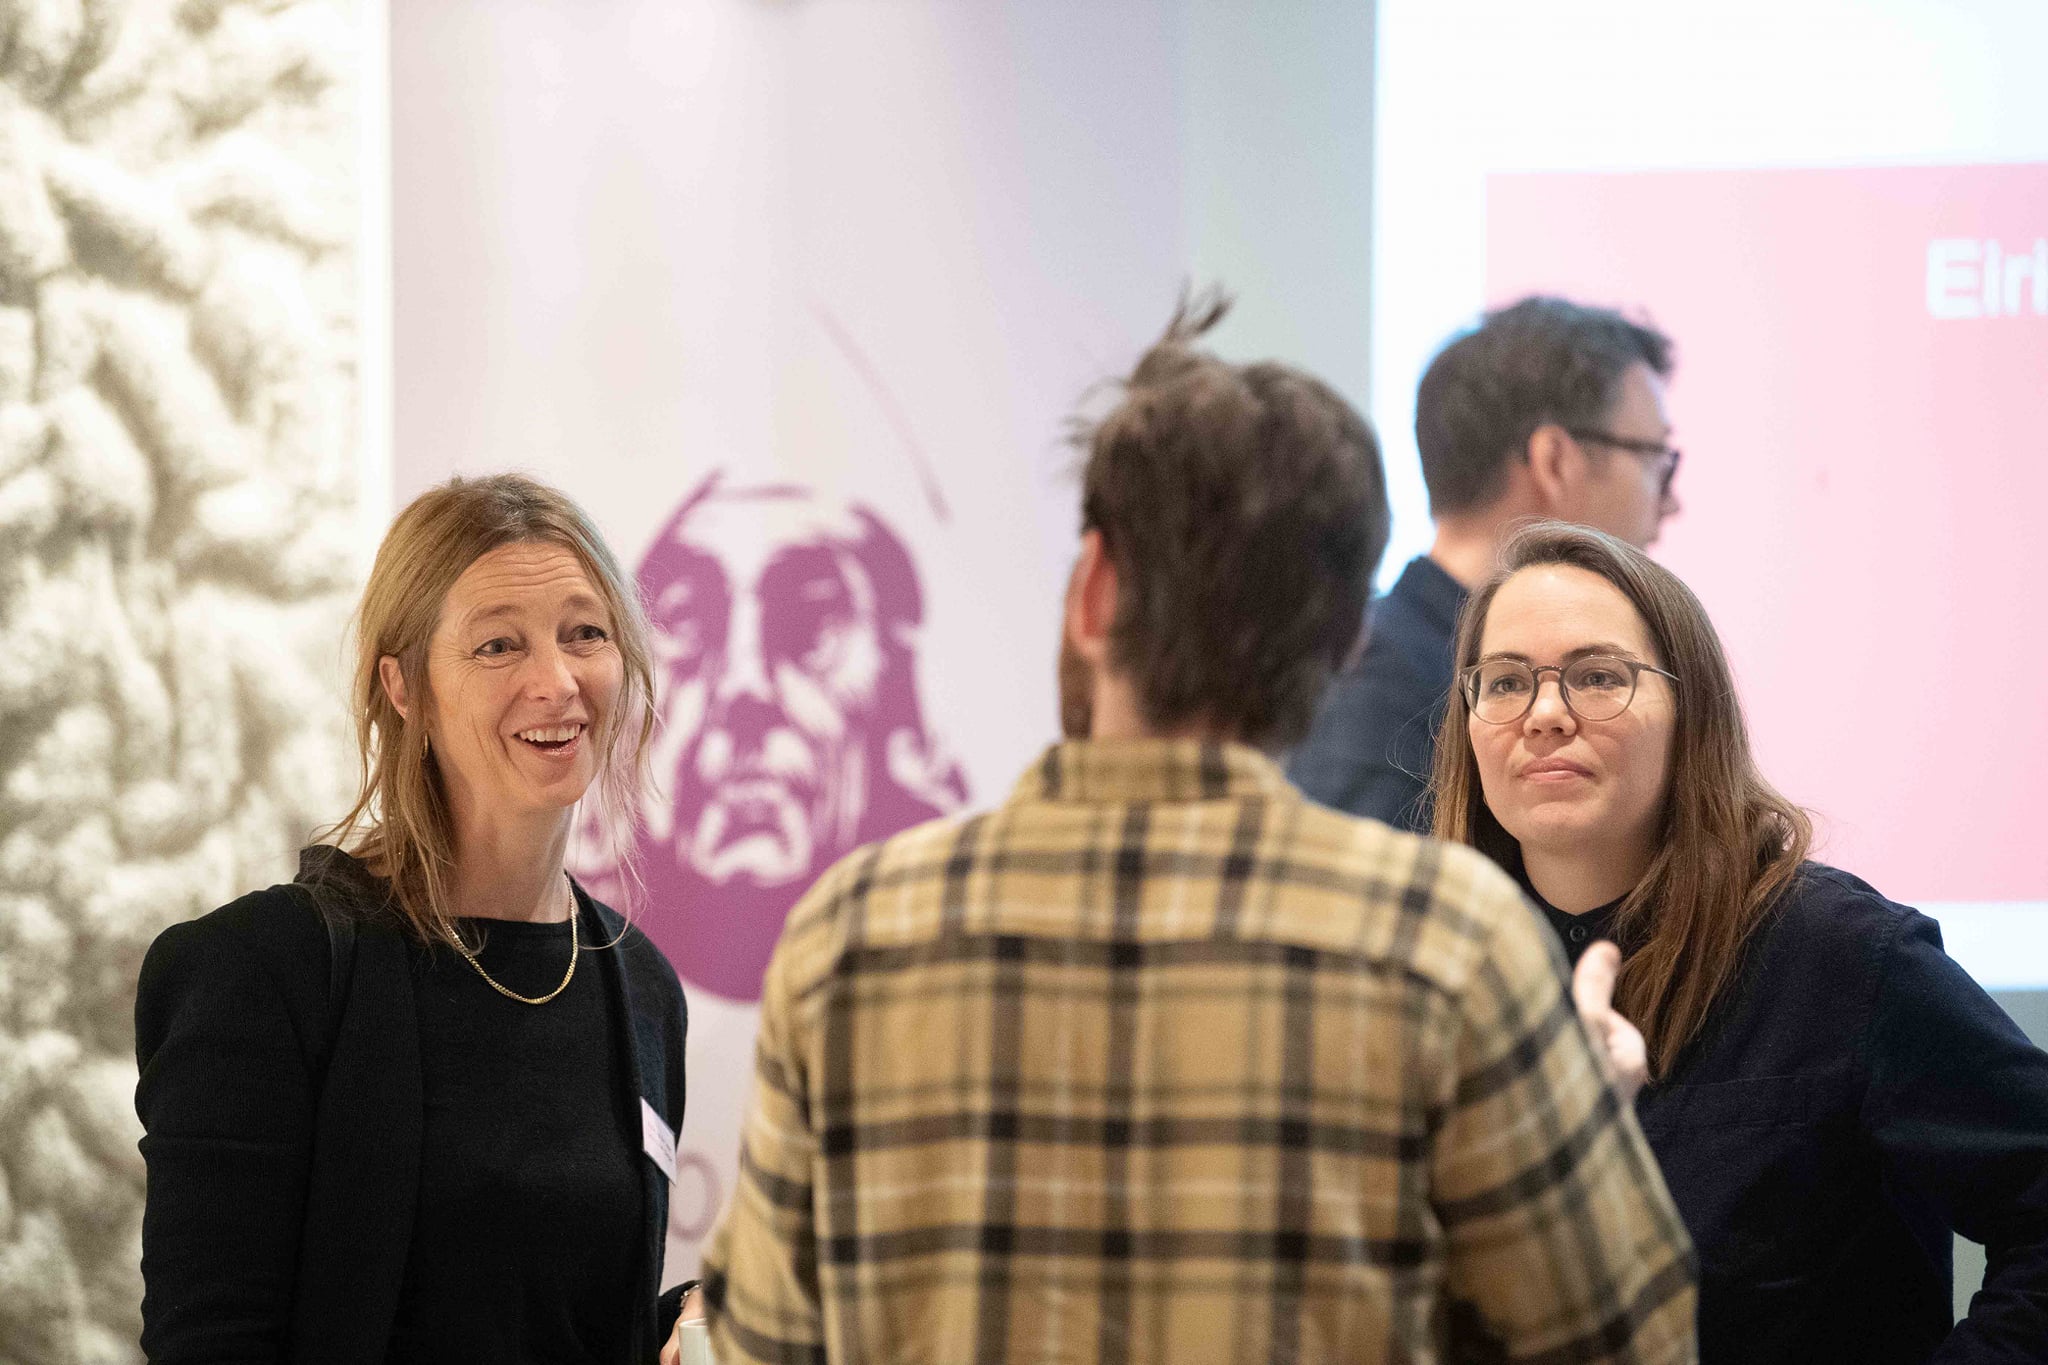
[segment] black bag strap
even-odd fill
[[[338,1037],[355,960],[359,918],[351,891],[364,877],[359,865],[336,848],[316,844],[301,851],[296,883],[305,889],[324,925],[329,945],[329,982],[325,1030],[318,1056],[322,1083]]]
[[[328,1009],[325,1044],[322,1054],[324,1073],[326,1059],[331,1059],[340,1027],[347,989],[353,965],[357,928],[355,917],[321,900],[319,910],[325,926],[330,947]]]

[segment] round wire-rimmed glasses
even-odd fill
[[[1557,673],[1561,697],[1567,709],[1579,719],[1589,721],[1610,720],[1624,713],[1632,703],[1641,673],[1655,673],[1677,683],[1676,674],[1632,659],[1607,655],[1585,655],[1561,665],[1533,665],[1515,658],[1486,659],[1463,670],[1459,678],[1469,709],[1478,719],[1491,724],[1508,724],[1521,720],[1533,708],[1543,673]]]

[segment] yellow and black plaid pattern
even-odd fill
[[[1691,1250],[1634,1119],[1606,1085],[1564,993],[1557,948],[1510,880],[1478,856],[1314,807],[1257,751],[1185,740],[1063,744],[1048,751],[1002,807],[977,817],[928,825],[859,852],[827,873],[791,914],[764,985],[754,1101],[744,1128],[740,1181],[705,1260],[714,1350],[722,1365],[745,1362],[1688,1361],[1694,1358]]]

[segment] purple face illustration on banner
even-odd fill
[[[870,510],[824,501],[800,486],[727,487],[716,474],[683,502],[644,557],[636,575],[652,621],[660,727],[653,759],[658,798],[640,812],[637,852],[648,901],[642,924],[689,982],[733,999],[758,999],[764,969],[790,906],[828,866],[856,847],[960,807],[967,799],[962,775],[925,727],[913,659],[923,600],[913,562],[903,542]]]

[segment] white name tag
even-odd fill
[[[640,1101],[644,1151],[672,1183],[676,1178],[677,1136],[647,1100],[643,1096]]]

